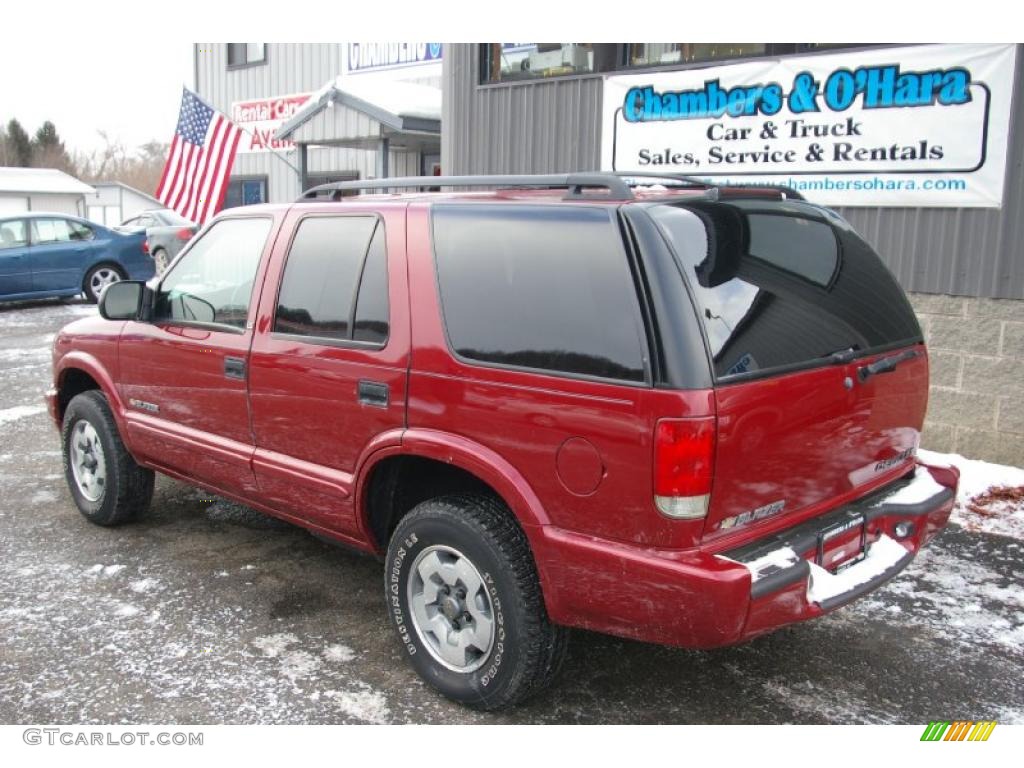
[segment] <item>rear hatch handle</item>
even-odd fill
[[[858,378],[861,383],[865,382],[869,378],[874,375],[889,373],[895,370],[900,363],[913,359],[919,356],[920,352],[916,350],[906,350],[900,353],[881,358],[870,364],[858,368]]]

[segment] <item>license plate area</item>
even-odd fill
[[[867,522],[864,514],[859,514],[818,532],[814,563],[832,573],[838,573],[866,558],[867,530]]]

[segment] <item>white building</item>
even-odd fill
[[[86,196],[87,218],[99,224],[110,227],[115,226],[145,210],[160,209],[165,207],[152,196],[121,182],[93,182],[94,193]]]
[[[94,188],[63,172],[55,169],[0,167],[0,216],[32,211],[37,212],[52,212],[83,216],[86,212],[86,196],[96,193]]]

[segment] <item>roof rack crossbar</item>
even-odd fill
[[[630,185],[614,174],[600,173],[572,173],[567,174],[455,176],[417,176],[336,182],[315,186],[304,192],[298,202],[315,200],[324,196],[336,201],[345,191],[374,190],[384,190],[402,188],[461,187],[508,187],[554,189],[567,188],[566,199],[585,199],[585,189],[599,188],[608,190],[608,194],[600,198],[606,200],[630,200],[634,198]]]

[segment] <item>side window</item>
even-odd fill
[[[435,250],[444,317],[450,341],[457,355],[478,361],[571,374],[639,382],[644,380],[644,345],[635,287],[619,230],[610,211],[589,206],[506,206],[438,204],[433,213]]]
[[[223,324],[240,328],[245,327],[255,275],[272,223],[268,218],[224,219],[211,227],[178,262],[161,283],[154,310],[154,319],[161,320]]]
[[[13,220],[0,223],[0,250],[23,247],[27,245],[26,221],[22,220]]]
[[[45,244],[67,242],[72,239],[69,221],[64,219],[32,219],[32,234],[33,244]]]
[[[318,217],[302,219],[291,246],[280,289],[274,327],[274,332],[336,340],[355,340],[381,344],[388,338],[387,283],[383,226],[376,218],[364,216]]]
[[[71,239],[78,241],[84,241],[93,239],[94,235],[94,231],[88,226],[75,221],[68,220],[67,223],[69,227]]]

